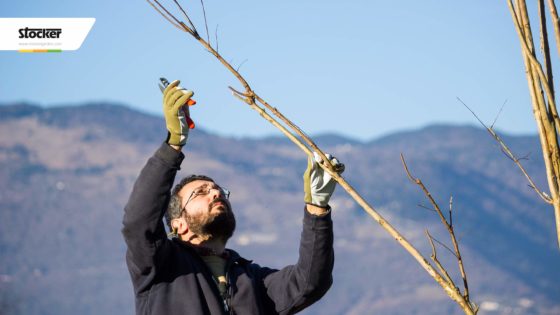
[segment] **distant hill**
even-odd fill
[[[124,261],[125,246],[120,233],[123,209],[136,176],[147,159],[165,138],[165,126],[162,118],[139,112],[122,105],[90,103],[82,106],[46,108],[28,104],[0,105],[0,314],[132,314],[134,309],[132,289]],[[461,242],[473,300],[483,305],[480,314],[560,314],[560,252],[556,246],[553,210],[539,199],[510,160],[505,157],[484,130],[466,126],[435,125],[418,130],[408,130],[365,142],[331,134],[313,137],[326,151],[331,152],[347,165],[344,176],[366,199],[428,257],[431,251],[424,235],[426,228],[444,244],[449,242],[434,213],[418,206],[429,204],[418,188],[406,178],[398,155],[403,153],[413,174],[422,179],[443,208],[448,207],[449,197],[453,196],[453,221]],[[195,128],[190,136],[180,177],[192,173],[208,174],[232,191],[231,199],[239,222],[238,228],[229,246],[263,265],[279,267],[296,260],[303,204],[302,177],[306,164],[304,153],[280,136],[260,139],[221,137]],[[336,261],[334,285],[324,299],[301,314],[463,314],[459,309],[403,249],[355,204],[339,186],[333,198]],[[537,136],[502,136],[519,156],[530,155],[525,165],[542,190],[548,190]],[[460,284],[453,260],[445,257],[444,262]],[[440,247],[437,255],[449,257],[449,252]]]

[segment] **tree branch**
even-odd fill
[[[490,127],[490,129],[493,129],[495,124],[497,121],[499,117],[502,112],[503,109],[507,102],[507,98],[502,105],[493,122]]]
[[[204,20],[205,26],[207,37],[207,41],[210,46],[210,39],[209,35],[207,19],[206,15],[205,8],[203,0],[201,0],[201,5],[202,7]]]
[[[427,188],[420,179],[412,176],[406,163],[403,155],[401,153],[401,160],[407,175],[410,180],[414,183],[418,185],[432,204],[438,215],[442,223],[447,230],[450,236],[453,246],[454,252],[448,247],[444,244],[435,239],[437,242],[447,249],[456,257],[458,265],[463,281],[464,288],[464,292],[463,296],[470,306],[470,301],[467,277],[462,258],[457,240],[455,235],[453,226],[446,220],[438,205]],[[431,235],[429,237],[433,247],[432,239]],[[451,217],[451,209],[450,212],[450,222],[452,222]]]
[[[555,99],[554,85],[548,83],[553,81],[552,65],[551,63],[550,52],[548,38],[548,32],[547,32],[545,11],[544,0],[538,0],[538,9],[540,24],[540,32],[541,52],[543,56],[544,61],[544,65],[546,76],[546,82],[550,87],[551,95],[552,99]],[[553,106],[549,106],[551,115],[553,114],[554,108]]]
[[[473,115],[478,121],[487,131],[500,146],[502,150],[502,152],[516,164],[530,184],[531,187],[534,187],[534,191],[546,202],[550,204],[552,203],[552,200],[544,195],[544,194],[537,186],[532,178],[527,172],[523,166],[520,162],[520,159],[517,158],[510,149],[501,138],[497,134],[493,129],[488,127],[467,104],[458,97],[457,96],[457,100],[463,104]]]
[[[425,230],[428,239],[432,249],[431,259],[432,259],[449,284],[451,286],[458,290],[457,287],[450,276],[447,271],[440,262],[437,257],[437,253],[436,248],[433,241],[435,240],[430,234],[428,230]],[[436,241],[441,244],[440,242],[436,240]]]
[[[185,30],[181,25],[180,27],[179,20],[178,22],[175,18],[176,23],[170,19],[170,17],[165,14],[149,0],[146,1],[161,15],[171,24],[177,28],[183,31],[185,31]],[[157,0],[156,3],[160,6],[161,6]],[[164,9],[163,6],[162,8]]]
[[[175,0],[173,0],[178,7],[182,12],[189,23],[191,27],[190,30],[192,31],[188,32],[196,38],[200,37],[199,36],[198,32],[195,26],[188,15],[179,3]],[[153,0],[156,1],[158,0]]]

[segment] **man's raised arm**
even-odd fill
[[[163,108],[168,134],[168,138],[148,161],[142,170],[133,187],[132,192],[125,207],[122,232],[127,246],[127,262],[137,294],[148,287],[154,274],[155,256],[158,249],[167,239],[162,219],[167,208],[174,179],[184,157],[181,149],[187,141],[189,129],[189,111],[186,105],[193,92],[178,87],[179,81],[174,81],[164,91]]]
[[[304,212],[303,229],[301,236],[298,263],[288,266],[278,271],[266,268],[261,268],[261,276],[268,295],[276,311],[280,314],[292,314],[305,308],[318,300],[325,294],[332,284],[332,272],[334,264],[333,235],[333,229],[331,217],[331,210],[328,203],[337,183],[317,163],[322,160],[316,154],[314,159],[309,158],[307,169],[304,174],[304,187],[306,208]],[[339,173],[344,172],[344,165],[331,156],[327,155],[331,163]]]

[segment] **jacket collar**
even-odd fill
[[[209,250],[207,252],[205,248],[195,246],[178,238],[171,239],[177,244],[195,254],[198,256],[202,256],[213,255]],[[226,259],[231,263],[236,262],[240,264],[249,264],[253,261],[246,259],[241,256],[234,250],[228,248],[227,247],[222,255],[222,257]]]

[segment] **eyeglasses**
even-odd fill
[[[183,207],[181,212],[185,211],[186,205],[187,207],[188,202],[199,196],[203,196],[207,195],[213,190],[217,190],[220,194],[221,195],[225,197],[225,199],[229,199],[230,193],[230,191],[226,189],[216,185],[217,186],[211,186],[207,184],[198,187],[193,190]]]

